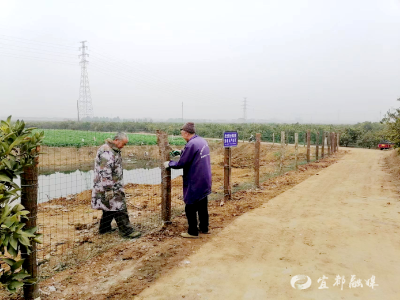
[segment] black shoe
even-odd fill
[[[107,234],[114,232],[118,229],[116,228],[110,228],[112,229],[104,232],[99,232],[100,235]]]
[[[122,237],[128,239],[132,239],[137,238],[141,236],[141,233],[136,231],[133,232],[127,235],[122,235]]]

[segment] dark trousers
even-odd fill
[[[186,216],[188,221],[188,233],[191,235],[198,236],[199,232],[198,231],[204,232],[208,232],[209,223],[208,206],[208,198],[206,197],[198,201],[193,204],[186,204],[185,209]],[[198,219],[196,218],[198,213]],[[197,223],[199,218],[199,224]]]
[[[111,223],[113,219],[115,219],[118,226],[119,231],[121,235],[128,235],[134,231],[133,227],[130,223],[128,214],[126,210],[122,211],[103,211],[103,213],[100,222],[99,231],[100,235],[111,231]]]

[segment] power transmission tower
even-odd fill
[[[83,52],[79,56],[81,59],[80,63],[81,67],[81,74],[80,85],[79,98],[77,102],[78,118],[78,123],[82,119],[89,117],[93,117],[93,110],[91,96],[88,76],[87,69],[88,60],[85,58],[90,55],[86,53],[87,46],[85,45],[86,41],[82,41],[82,46],[78,49]]]
[[[245,97],[243,101],[243,106],[242,104],[243,110],[243,118],[245,124],[247,120],[247,98]]]

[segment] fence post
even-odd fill
[[[295,133],[295,167],[297,171],[298,169],[298,133]]]
[[[322,134],[322,138],[321,151],[321,158],[324,158],[325,154],[324,151],[325,153],[325,136],[326,134],[323,130]]]
[[[307,130],[307,135],[306,133],[307,139],[307,163],[311,162],[310,161],[310,139],[311,137],[310,130]]]
[[[37,157],[33,165],[24,167],[23,172],[20,177],[21,179],[21,203],[29,212],[28,219],[23,222],[26,224],[24,229],[30,229],[37,226],[37,206],[38,184],[38,166],[39,158]],[[36,242],[32,242],[31,248],[31,252],[28,256],[26,247],[21,247],[21,258],[25,259],[23,263],[23,268],[31,275],[30,277],[34,283],[30,284],[25,284],[23,288],[24,292],[24,298],[30,300],[38,298],[40,296],[38,283],[37,250]],[[40,153],[40,148],[36,147],[36,152]]]
[[[273,147],[275,142],[275,136],[273,132]]]
[[[226,149],[225,147],[224,162],[224,198],[222,203],[220,204],[222,205],[224,201],[230,200],[231,198],[231,147],[227,147]]]
[[[330,146],[331,142],[331,134],[329,131],[327,134],[327,142],[328,156],[332,155],[331,154],[331,144]]]
[[[316,136],[316,160],[320,159],[319,158],[319,131],[317,131]]]
[[[279,172],[282,173],[284,165],[285,148],[285,131],[281,131],[281,146],[280,165]]]
[[[331,147],[332,147],[331,151],[332,155],[335,151],[335,134],[333,131],[331,134],[331,141],[332,139],[331,143]]]
[[[167,224],[171,222],[171,169],[169,168],[165,169],[163,163],[170,160],[170,156],[169,153],[173,150],[170,146],[168,141],[168,137],[167,133],[163,132],[164,131],[157,130],[157,142],[159,149],[161,160],[161,177],[162,181],[161,188],[161,194],[162,198],[161,205],[161,214],[163,223]]]
[[[256,188],[259,188],[260,186],[259,180],[260,174],[259,175],[260,163],[260,145],[261,133],[256,133],[255,152],[254,168],[255,172],[255,184]]]
[[[340,141],[340,133],[337,133],[337,151],[339,151]]]

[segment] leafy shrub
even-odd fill
[[[10,292],[14,292],[25,283],[31,282],[30,274],[22,267],[24,260],[19,258],[22,248],[28,255],[31,251],[32,242],[40,242],[41,235],[36,233],[37,228],[24,229],[25,224],[23,221],[29,213],[21,204],[12,205],[12,202],[20,197],[18,193],[21,188],[12,181],[19,175],[23,173],[25,167],[30,166],[35,163],[35,159],[39,154],[37,150],[43,138],[43,132],[39,132],[33,133],[34,128],[25,128],[25,124],[22,120],[11,124],[11,116],[5,121],[1,121],[0,132],[0,241],[0,261],[1,265],[0,274],[0,284],[6,287]]]

